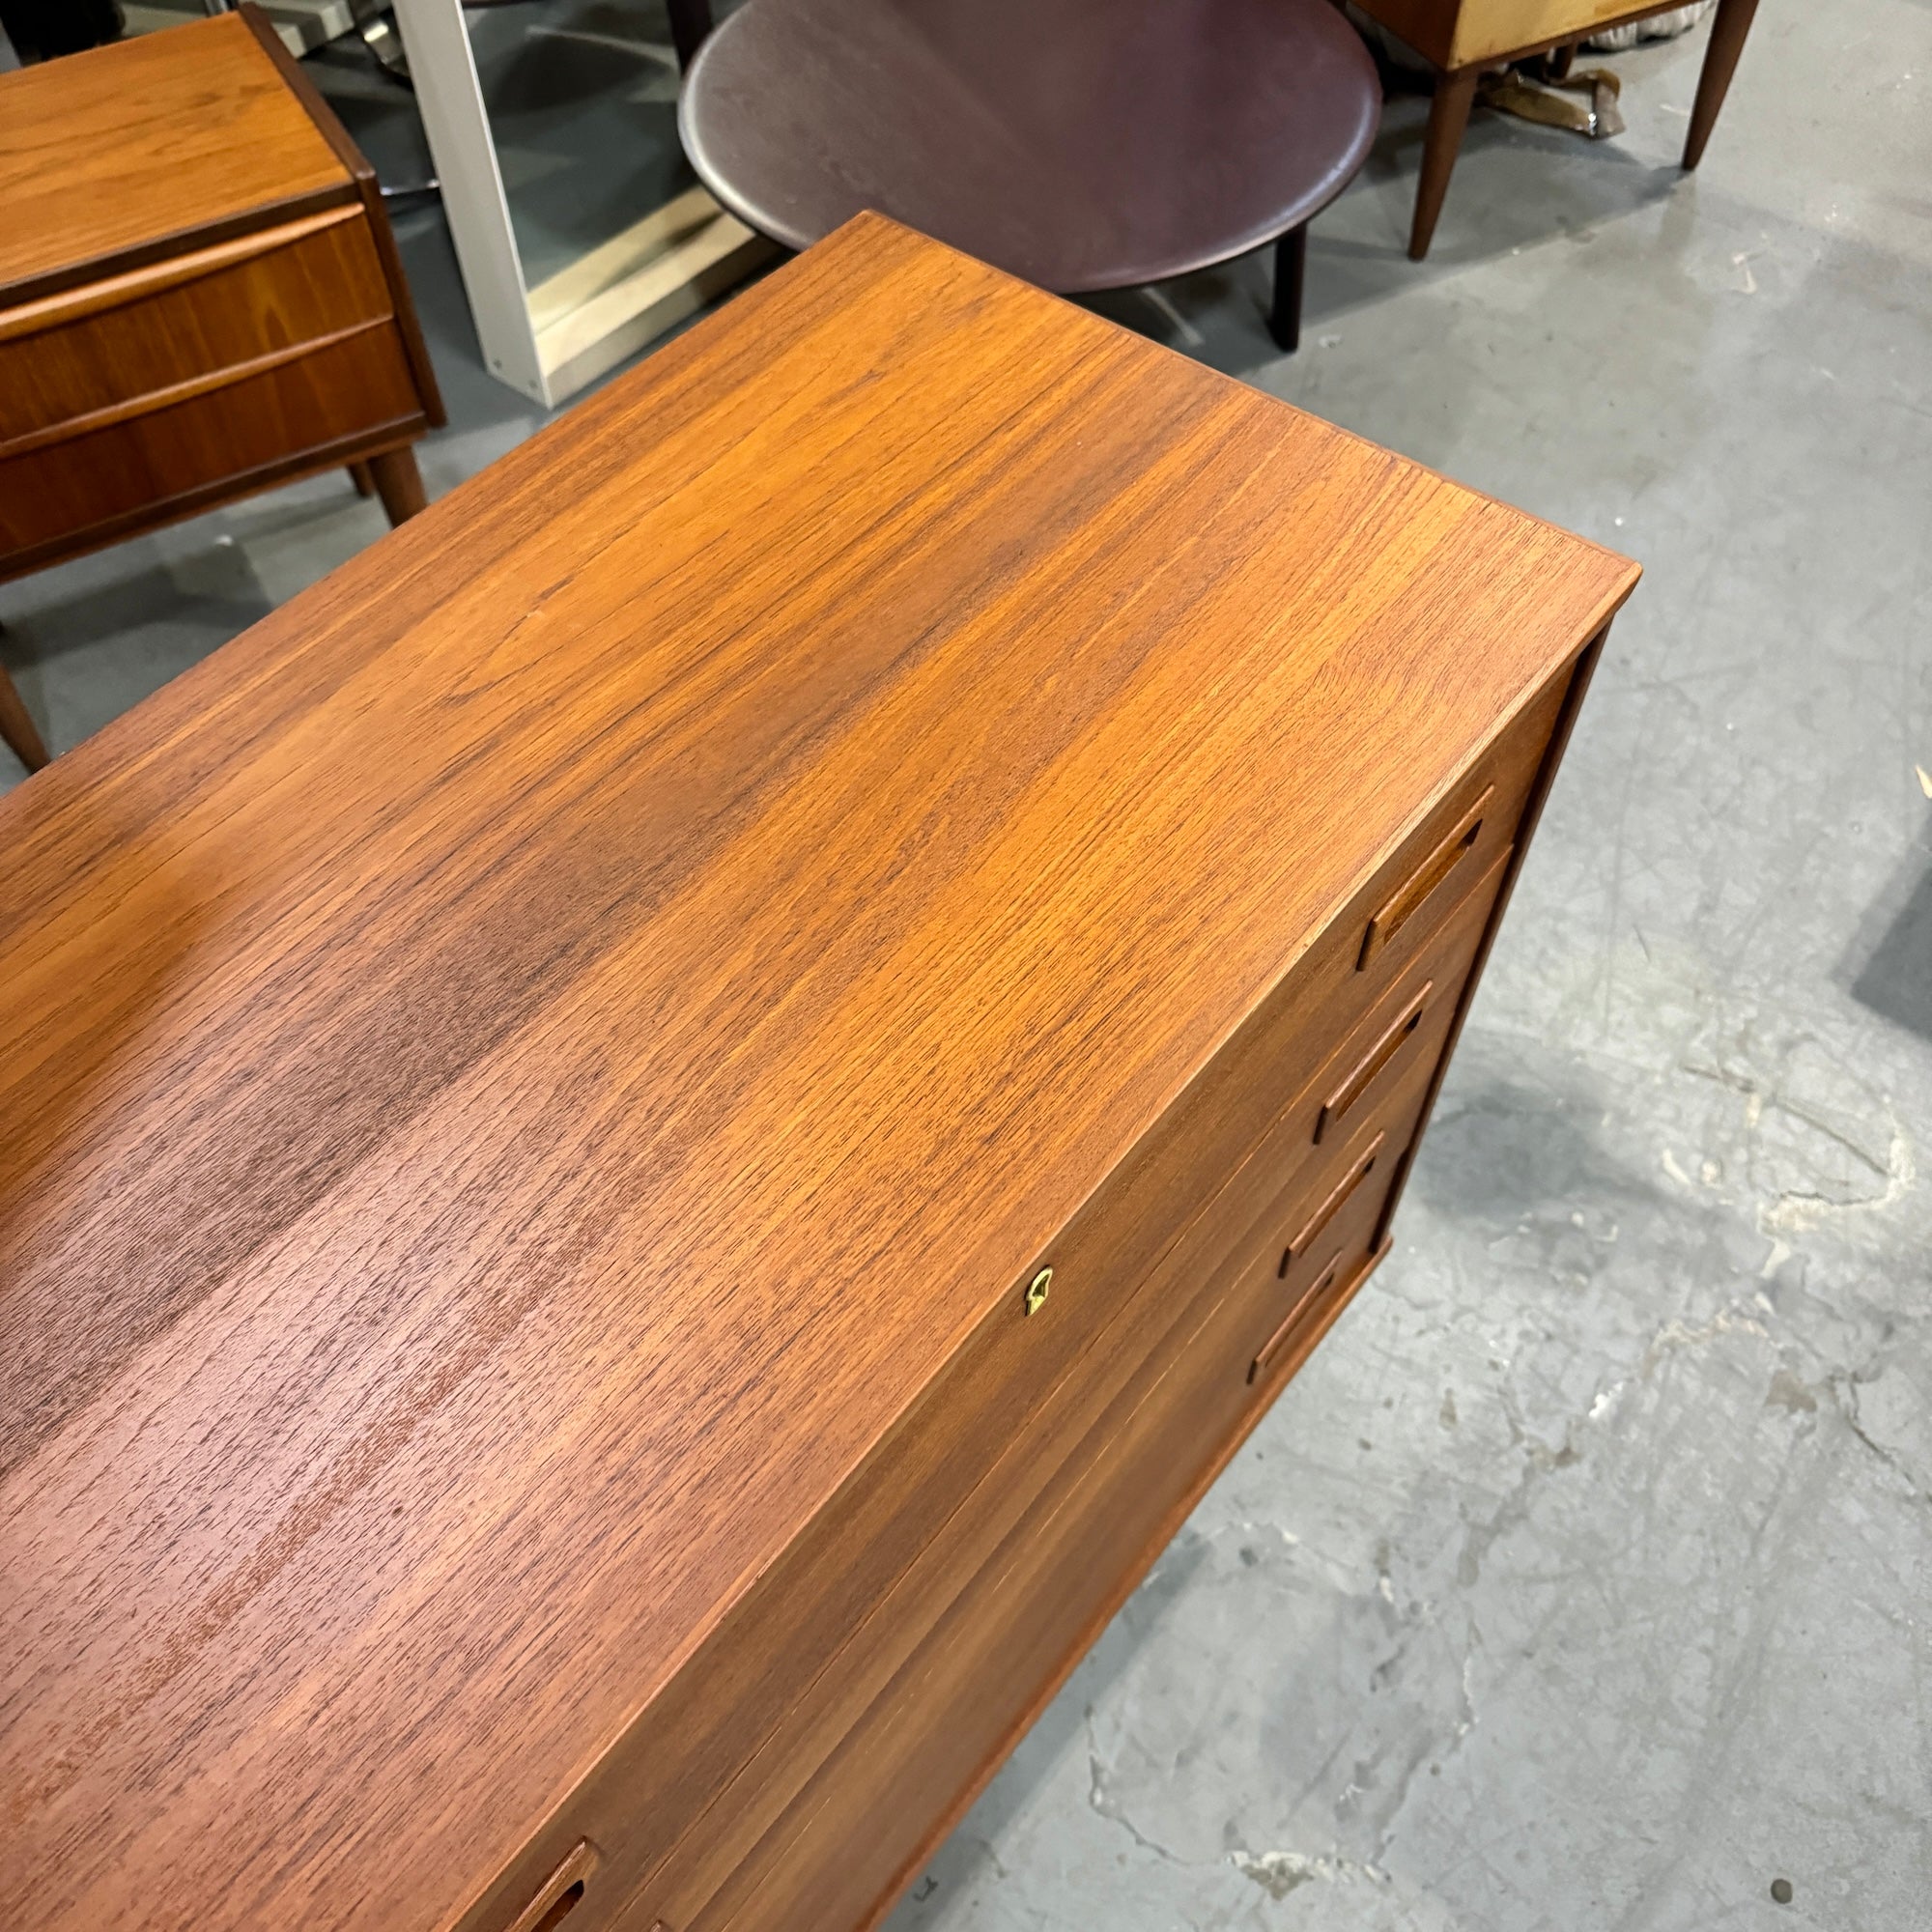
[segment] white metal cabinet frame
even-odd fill
[[[393,0],[459,265],[486,365],[497,379],[549,408],[562,401],[739,280],[772,252],[772,244],[721,208],[703,187],[692,187],[532,288],[526,279],[462,0]]]

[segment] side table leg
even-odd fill
[[[0,666],[0,736],[30,772],[40,770],[49,762],[49,755],[36,726],[8,672]]]
[[[1757,7],[1757,0],[1719,0],[1690,118],[1682,164],[1686,171],[1696,168],[1722,105]]]
[[[376,484],[369,466],[365,461],[348,465],[348,471],[358,497],[368,497],[376,495]]]
[[[1474,99],[1479,70],[1470,68],[1440,73],[1433,97],[1407,254],[1416,261],[1426,258]]]
[[[698,49],[713,29],[713,17],[710,0],[668,0],[668,13],[675,55],[680,73],[688,70]]]
[[[1305,222],[1280,236],[1275,246],[1273,301],[1268,319],[1268,329],[1277,346],[1290,355],[1298,348],[1305,272],[1307,227]]]
[[[397,526],[426,507],[426,497],[412,450],[407,447],[371,457],[367,462],[376,487],[392,526]]]

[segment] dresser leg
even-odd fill
[[[384,453],[368,459],[368,468],[392,526],[398,526],[426,507],[426,497],[412,450],[407,448]]]
[[[0,666],[0,735],[30,772],[39,770],[49,762],[48,753],[36,726],[8,672]]]
[[[1307,226],[1306,222],[1279,237],[1275,251],[1273,298],[1267,326],[1274,342],[1286,353],[1293,353],[1298,348],[1305,270]]]
[[[369,464],[364,461],[348,465],[348,472],[358,496],[365,498],[376,495],[376,484]]]
[[[1757,0],[1719,0],[1711,30],[1689,128],[1682,164],[1687,171],[1696,168],[1722,105],[1757,7]]]
[[[1409,258],[1419,261],[1426,258],[1474,99],[1479,71],[1474,67],[1441,73],[1436,80],[1427,130],[1408,249]]]

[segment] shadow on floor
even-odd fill
[[[1880,919],[1885,922],[1877,941],[1850,981],[1852,996],[1873,1012],[1932,1042],[1932,859],[1917,853],[1893,884],[1905,883],[1902,903],[1895,892],[1889,895]]]

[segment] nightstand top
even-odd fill
[[[173,27],[0,75],[0,307],[355,198],[354,179],[245,17],[234,13]]]

